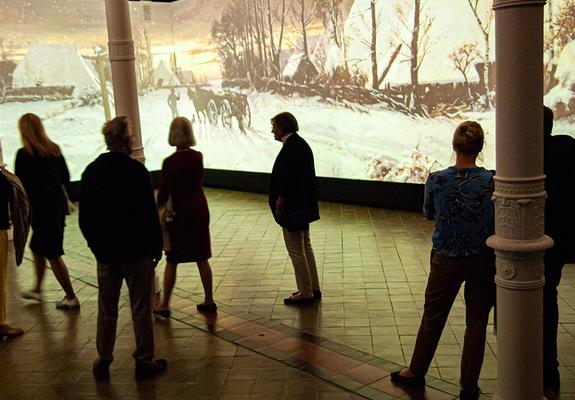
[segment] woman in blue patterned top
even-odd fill
[[[476,165],[476,160],[483,147],[485,134],[478,123],[469,121],[461,124],[455,131],[452,144],[456,155],[456,165],[430,175],[425,186],[424,213],[426,218],[435,220],[430,272],[426,289],[424,311],[410,367],[392,374],[391,381],[404,386],[425,386],[425,379],[451,308],[463,282],[465,282],[464,295],[466,307],[466,327],[461,365],[461,400],[479,399],[478,380],[483,362],[487,325],[490,311],[494,303],[495,291],[494,277],[495,273],[495,258],[493,252],[486,244],[487,238],[494,233],[494,207],[491,199],[493,191],[493,174],[485,169]]]

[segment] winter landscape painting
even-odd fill
[[[300,121],[301,133],[313,149],[318,176],[352,179],[423,183],[429,173],[452,164],[451,137],[456,125],[468,119],[480,121],[486,132],[486,143],[481,162],[490,169],[495,168],[495,136],[496,90],[495,23],[490,0],[183,0],[169,4],[131,2],[142,127],[147,168],[159,170],[163,159],[173,151],[166,141],[171,118],[182,115],[192,120],[198,144],[207,168],[262,172],[269,172],[281,144],[273,140],[269,118],[282,111],[291,111]],[[61,145],[73,178],[78,180],[85,166],[105,149],[99,132],[104,121],[114,115],[114,102],[108,53],[104,2],[97,0],[0,0],[0,138],[5,162],[12,168],[14,156],[20,145],[17,123],[20,114],[34,112],[44,120],[49,136]],[[545,101],[556,113],[556,134],[575,134],[575,0],[549,0],[545,10]]]

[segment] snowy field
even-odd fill
[[[487,133],[487,142],[483,157],[486,168],[495,168],[494,146],[495,142],[495,112],[463,115],[458,119],[438,118],[434,119],[414,118],[378,107],[364,113],[324,103],[315,98],[284,97],[270,94],[252,93],[248,97],[252,115],[252,125],[244,136],[240,131],[234,118],[232,128],[223,128],[220,121],[216,127],[196,120],[194,127],[199,149],[204,155],[205,167],[209,168],[261,172],[270,172],[281,144],[274,141],[271,133],[270,118],[281,111],[289,111],[295,114],[300,123],[301,133],[313,149],[318,176],[357,179],[370,179],[373,160],[377,159],[389,166],[392,171],[385,180],[410,181],[409,177],[395,172],[412,167],[416,148],[432,160],[437,160],[434,170],[446,167],[454,161],[451,146],[452,132],[463,119],[474,119],[482,124]],[[49,136],[61,146],[69,167],[73,181],[79,179],[85,166],[105,150],[100,130],[105,116],[101,106],[73,108],[66,102],[43,102],[0,104],[0,131],[5,161],[12,169],[15,154],[20,145],[17,123],[18,117],[26,112],[36,113],[43,118]],[[161,90],[140,97],[141,118],[147,167],[151,170],[160,170],[162,160],[174,151],[167,142],[171,111],[167,104],[168,90]],[[195,109],[182,88],[178,106],[180,115],[192,118]],[[555,133],[575,133],[575,123],[558,122]]]

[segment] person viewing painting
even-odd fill
[[[60,147],[47,136],[42,121],[37,115],[29,113],[21,117],[18,124],[23,147],[17,151],[15,163],[15,173],[20,179],[28,195],[33,213],[30,247],[33,255],[36,275],[36,285],[30,290],[22,292],[22,298],[42,301],[42,286],[44,279],[47,259],[54,274],[65,293],[65,297],[55,305],[57,309],[77,309],[80,305],[73,288],[67,267],[63,259],[64,252],[63,243],[66,216],[69,212],[69,202],[66,187],[70,180],[69,172]]]
[[[436,350],[450,311],[461,286],[465,282],[464,296],[466,307],[466,328],[461,363],[460,400],[475,400],[479,398],[480,392],[478,381],[483,361],[488,320],[495,296],[495,254],[486,244],[487,238],[494,233],[494,207],[491,199],[494,188],[492,172],[477,166],[476,160],[484,145],[484,133],[479,123],[468,121],[458,126],[454,134],[452,143],[456,156],[455,165],[430,175],[425,185],[424,212],[426,218],[435,220],[435,229],[430,259],[431,265],[425,295],[424,311],[413,354],[409,368],[392,373],[391,381],[402,386],[419,387],[425,386],[425,378]]]
[[[79,226],[84,237],[97,262],[98,294],[98,309],[96,342],[98,358],[93,365],[92,372],[97,382],[110,379],[109,367],[113,360],[121,289],[124,279],[128,287],[136,347],[133,356],[135,360],[135,379],[144,379],[165,371],[167,367],[167,360],[154,358],[155,353],[152,313],[152,300],[154,272],[161,257],[162,243],[162,232],[157,213],[150,175],[144,165],[130,157],[132,153],[132,135],[128,117],[121,116],[105,123],[102,130],[108,151],[89,164],[81,176]]]
[[[550,400],[559,397],[561,383],[558,356],[557,340],[559,321],[558,288],[561,281],[564,264],[575,262],[575,234],[573,228],[575,221],[575,212],[573,208],[575,168],[571,159],[575,153],[575,139],[567,135],[552,135],[554,114],[550,108],[544,106],[544,172],[546,177],[545,186],[547,197],[545,204],[545,233],[553,239],[555,243],[553,247],[547,250],[544,258],[545,276],[545,284],[543,290],[543,380],[546,398]]]
[[[282,149],[277,156],[272,171],[269,196],[269,205],[276,222],[281,226],[285,243],[294,268],[297,287],[297,291],[283,300],[285,305],[300,305],[309,304],[321,299],[321,294],[316,263],[310,238],[309,224],[319,219],[319,212],[314,161],[312,150],[304,139],[298,133],[299,127],[297,120],[291,113],[285,112],[275,116],[271,120],[274,139],[283,143]]]
[[[9,250],[9,229],[13,228],[13,240],[16,263],[18,266],[22,263],[24,251],[27,239],[31,217],[28,198],[24,189],[19,179],[5,169],[5,165],[2,160],[0,146],[0,341],[6,338],[13,338],[23,334],[24,330],[20,328],[9,325],[7,316],[8,288],[8,275],[10,251]]]
[[[203,190],[204,172],[202,153],[191,148],[196,142],[190,121],[184,117],[178,117],[173,120],[170,127],[168,141],[170,145],[176,147],[176,152],[164,160],[161,173],[160,184],[157,199],[158,206],[162,210],[162,223],[164,227],[164,245],[167,261],[164,273],[163,297],[161,302],[153,312],[164,317],[170,317],[170,299],[176,280],[178,264],[196,262],[204,291],[204,301],[196,306],[199,311],[205,313],[217,313],[217,306],[213,298],[212,270],[208,261],[212,254],[211,249],[209,225],[209,213],[208,204]]]

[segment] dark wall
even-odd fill
[[[386,208],[420,212],[423,204],[423,185],[417,184],[396,183],[386,182],[328,178],[318,177],[318,193],[320,201],[326,201]],[[208,187],[266,194],[268,192],[270,175],[266,173],[259,173],[224,170],[205,169],[205,186]],[[79,182],[73,182],[70,187],[70,195],[73,200],[78,200]],[[159,181],[159,171],[152,171],[152,178],[156,188]]]

